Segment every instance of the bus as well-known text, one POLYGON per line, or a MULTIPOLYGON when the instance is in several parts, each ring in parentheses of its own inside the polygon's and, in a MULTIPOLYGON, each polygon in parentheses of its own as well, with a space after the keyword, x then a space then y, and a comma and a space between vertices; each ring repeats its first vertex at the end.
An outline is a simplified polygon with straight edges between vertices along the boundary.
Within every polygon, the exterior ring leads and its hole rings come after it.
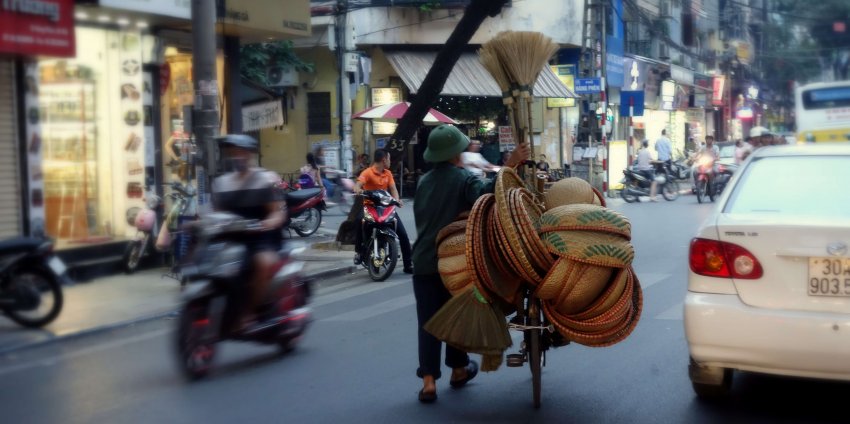
POLYGON ((798 86, 795 91, 795 110, 798 142, 834 142, 850 140, 850 81, 839 81, 837 82, 814 83, 798 86))

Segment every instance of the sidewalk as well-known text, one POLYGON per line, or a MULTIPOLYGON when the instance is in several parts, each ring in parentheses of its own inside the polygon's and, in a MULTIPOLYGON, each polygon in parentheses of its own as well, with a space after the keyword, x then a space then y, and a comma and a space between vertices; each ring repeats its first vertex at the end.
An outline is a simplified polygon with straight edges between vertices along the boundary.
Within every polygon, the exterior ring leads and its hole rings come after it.
MULTIPOLYGON (((0 355, 24 348, 128 325, 164 317, 173 313, 179 307, 180 293, 179 282, 163 276, 166 268, 138 271, 132 275, 113 275, 86 282, 64 287, 64 305, 60 316, 52 323, 42 329, 27 329, 19 326, 0 314, 0 355)), ((315 250, 311 248, 305 251, 299 258, 305 262, 304 274, 316 279, 326 279, 351 273, 358 270, 353 264, 351 252, 332 249, 315 250)))

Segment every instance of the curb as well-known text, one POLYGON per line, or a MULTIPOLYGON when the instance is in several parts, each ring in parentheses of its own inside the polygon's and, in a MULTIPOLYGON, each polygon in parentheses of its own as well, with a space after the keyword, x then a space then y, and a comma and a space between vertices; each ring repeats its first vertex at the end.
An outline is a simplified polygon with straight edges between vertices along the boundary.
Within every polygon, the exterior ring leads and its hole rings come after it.
MULTIPOLYGON (((55 343, 69 341, 122 328, 133 326, 169 317, 174 317, 178 314, 178 309, 170 309, 154 313, 140 317, 114 323, 106 324, 69 333, 44 340, 31 343, 14 346, 4 349, 0 348, 0 358, 19 351, 47 346, 55 343)), ((335 277, 353 273, 358 269, 355 265, 331 268, 304 276, 308 280, 315 280, 335 277)))

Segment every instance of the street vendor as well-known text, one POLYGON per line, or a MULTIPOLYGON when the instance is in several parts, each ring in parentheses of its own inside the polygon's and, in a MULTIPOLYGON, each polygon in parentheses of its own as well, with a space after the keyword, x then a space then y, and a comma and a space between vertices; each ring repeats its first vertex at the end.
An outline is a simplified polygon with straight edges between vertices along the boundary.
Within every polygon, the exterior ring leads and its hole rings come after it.
MULTIPOLYGON (((423 379, 423 387, 419 393, 419 400, 425 404, 437 400, 436 381, 441 375, 440 357, 443 343, 422 328, 451 297, 444 285, 438 272, 436 237, 441 229, 452 222, 462 212, 469 211, 480 196, 494 191, 495 182, 481 179, 464 169, 461 154, 468 148, 469 140, 462 132, 452 125, 441 125, 430 132, 424 159, 434 164, 433 168, 419 180, 414 202, 414 217, 418 236, 413 248, 414 275, 413 282, 418 322, 418 343, 419 365, 416 375, 423 379)), ((467 353, 447 345, 445 364, 452 368, 450 385, 455 388, 461 387, 477 375, 479 364, 470 360, 467 353)), ((529 148, 526 142, 517 146, 504 166, 515 167, 529 159, 529 148)))

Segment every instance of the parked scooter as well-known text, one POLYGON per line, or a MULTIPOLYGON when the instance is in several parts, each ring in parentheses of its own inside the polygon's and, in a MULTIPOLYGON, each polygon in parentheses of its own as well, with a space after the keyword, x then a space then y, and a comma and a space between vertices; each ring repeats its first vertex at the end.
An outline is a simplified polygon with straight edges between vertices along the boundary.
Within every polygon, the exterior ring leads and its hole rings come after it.
POLYGON ((399 253, 398 243, 399 238, 396 232, 396 224, 398 217, 396 209, 401 204, 384 190, 364 190, 361 194, 367 202, 364 202, 364 215, 361 229, 364 233, 363 246, 357 246, 358 251, 362 252, 361 263, 368 271, 371 279, 376 282, 383 281, 390 277, 397 264, 399 253))
POLYGON ((206 376, 211 369, 218 343, 228 340, 247 341, 278 345, 284 353, 295 348, 311 319, 311 310, 306 306, 310 295, 309 283, 302 275, 303 263, 295 259, 296 249, 281 251, 275 274, 270 284, 269 307, 260 313, 260 322, 246 329, 238 328, 246 295, 244 286, 252 270, 251 261, 243 241, 261 228, 258 221, 245 219, 229 213, 212 213, 187 226, 193 240, 190 259, 184 267, 183 274, 189 283, 183 295, 183 304, 179 313, 176 344, 179 368, 191 380, 206 376))
MULTIPOLYGON (((621 191, 621 196, 626 202, 631 203, 640 201, 640 196, 650 196, 651 190, 652 180, 639 171, 628 169, 623 169, 624 177, 621 181, 623 188, 621 191)), ((654 179, 657 183, 657 191, 668 201, 672 201, 677 199, 679 194, 679 184, 669 176, 663 166, 663 163, 657 162, 655 165, 655 175, 654 179)))
POLYGON ((161 203, 161 198, 152 193, 148 193, 145 199, 145 208, 141 209, 135 208, 128 213, 127 218, 128 224, 137 228, 137 233, 133 240, 126 247, 122 262, 126 273, 131 274, 137 269, 143 257, 147 255, 153 243, 154 236, 153 235, 156 231, 156 210, 161 203))
POLYGON ((312 188, 288 191, 289 185, 284 182, 278 183, 278 188, 283 193, 287 207, 287 222, 284 224, 283 231, 288 232, 290 228, 295 231, 300 237, 307 237, 315 233, 321 224, 322 220, 322 212, 327 210, 324 200, 325 194, 325 190, 318 188, 312 188))
POLYGON ((61 259, 54 254, 52 241, 38 238, 24 237, 17 237, 0 242, 0 310, 12 320, 25 327, 41 327, 53 321, 61 312, 63 304, 62 284, 72 283, 67 274, 67 268, 61 259))

